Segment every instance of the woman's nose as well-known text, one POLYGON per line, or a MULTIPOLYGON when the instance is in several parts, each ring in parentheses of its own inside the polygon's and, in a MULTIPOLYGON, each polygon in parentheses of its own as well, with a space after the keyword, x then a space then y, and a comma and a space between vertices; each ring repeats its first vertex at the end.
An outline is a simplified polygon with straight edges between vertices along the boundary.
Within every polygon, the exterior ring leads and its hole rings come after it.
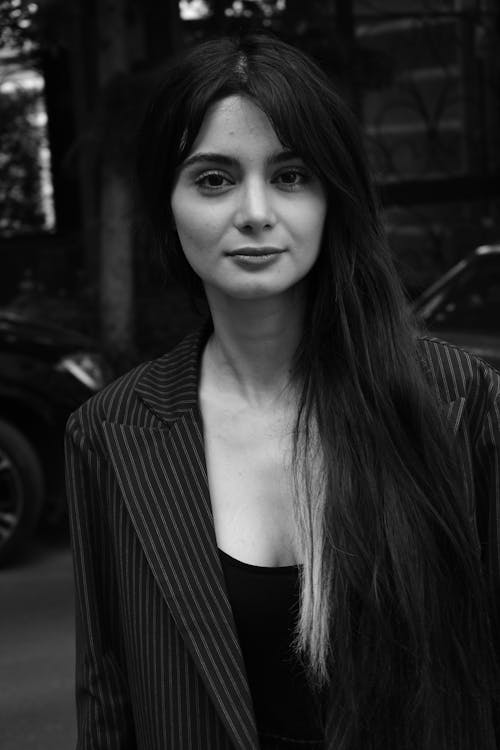
POLYGON ((276 222, 270 188, 264 181, 258 180, 249 182, 247 185, 242 185, 235 217, 235 225, 241 230, 256 230, 268 228, 272 228, 276 222))

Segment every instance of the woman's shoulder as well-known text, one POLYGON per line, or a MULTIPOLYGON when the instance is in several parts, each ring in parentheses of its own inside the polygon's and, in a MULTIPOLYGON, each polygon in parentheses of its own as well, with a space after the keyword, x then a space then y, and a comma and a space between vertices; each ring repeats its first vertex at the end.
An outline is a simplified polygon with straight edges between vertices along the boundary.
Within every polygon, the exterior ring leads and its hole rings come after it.
POLYGON ((458 346, 430 336, 419 336, 417 340, 417 350, 425 373, 431 383, 436 390, 441 400, 446 403, 454 402, 460 399, 483 410, 490 405, 500 410, 500 372, 488 362, 471 352, 458 346))
POLYGON ((184 393, 183 403, 186 404, 187 395, 196 400, 197 395, 198 365, 202 334, 201 330, 196 330, 184 337, 179 343, 166 353, 154 359, 141 363, 109 384, 79 407, 69 418, 67 425, 67 431, 77 430, 90 437, 101 430, 102 424, 111 422, 137 426, 153 426, 169 416, 169 412, 173 412, 181 397, 180 392, 184 393))

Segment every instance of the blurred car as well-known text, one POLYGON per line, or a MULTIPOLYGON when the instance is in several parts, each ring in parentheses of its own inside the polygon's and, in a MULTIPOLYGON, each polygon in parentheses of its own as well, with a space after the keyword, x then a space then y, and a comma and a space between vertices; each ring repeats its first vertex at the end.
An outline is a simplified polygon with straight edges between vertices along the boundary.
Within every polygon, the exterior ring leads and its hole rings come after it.
POLYGON ((91 342, 80 334, 0 309, 0 565, 10 560, 28 540, 41 520, 54 524, 65 517, 63 470, 63 434, 65 423, 70 413, 111 379, 110 369, 91 342))
POLYGON ((462 347, 480 356, 500 370, 500 244, 481 246, 454 266, 443 276, 426 290, 415 302, 415 311, 424 322, 430 334, 462 347))

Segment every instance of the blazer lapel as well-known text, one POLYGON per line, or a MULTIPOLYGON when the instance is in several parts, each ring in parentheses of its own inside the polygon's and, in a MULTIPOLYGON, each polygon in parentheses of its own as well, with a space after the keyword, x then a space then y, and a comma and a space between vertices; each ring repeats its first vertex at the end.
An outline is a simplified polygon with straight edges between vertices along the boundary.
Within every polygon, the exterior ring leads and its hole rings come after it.
POLYGON ((218 555, 205 463, 202 425, 197 406, 197 378, 193 378, 193 360, 201 339, 194 338, 173 369, 169 360, 164 358, 170 378, 165 370, 161 377, 157 366, 148 376, 155 384, 154 390, 143 380, 138 388, 151 409, 169 423, 158 427, 109 423, 103 425, 110 455, 124 500, 151 569, 204 682, 235 746, 241 750, 256 750, 258 742, 251 697, 218 555), (177 387, 177 395, 173 399, 161 391, 165 382, 170 382, 169 394, 177 387))

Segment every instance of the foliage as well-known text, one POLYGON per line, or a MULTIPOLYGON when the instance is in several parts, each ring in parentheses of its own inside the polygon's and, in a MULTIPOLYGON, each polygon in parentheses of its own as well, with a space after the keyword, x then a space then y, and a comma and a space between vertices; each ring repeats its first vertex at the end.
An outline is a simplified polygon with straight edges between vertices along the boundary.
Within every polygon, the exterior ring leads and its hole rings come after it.
POLYGON ((38 9, 38 3, 33 0, 0 0, 0 48, 17 50, 18 51, 29 51, 34 45, 36 37, 36 16, 38 9))
POLYGON ((0 93, 0 233, 25 231, 26 229, 35 230, 43 227, 45 219, 40 206, 40 184, 39 153, 42 146, 42 132, 33 122, 37 109, 40 94, 36 91, 17 88, 12 91, 0 93))
POLYGON ((185 20, 203 20, 208 18, 212 15, 223 15, 229 17, 249 18, 253 16, 259 16, 264 18, 268 18, 283 11, 285 7, 285 0, 232 0, 231 2, 216 0, 181 0, 179 4, 181 13, 181 18, 185 20))

